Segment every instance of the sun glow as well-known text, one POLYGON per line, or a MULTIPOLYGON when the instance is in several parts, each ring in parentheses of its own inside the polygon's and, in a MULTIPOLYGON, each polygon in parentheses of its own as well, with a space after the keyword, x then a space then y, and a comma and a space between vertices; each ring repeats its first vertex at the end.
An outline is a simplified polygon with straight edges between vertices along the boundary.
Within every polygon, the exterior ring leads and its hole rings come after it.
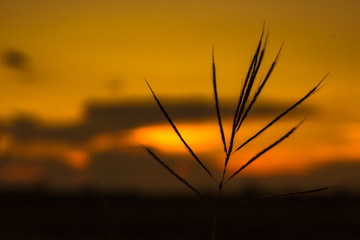
MULTIPOLYGON (((184 146, 179 138, 176 134, 167 123, 162 125, 154 125, 142 127, 138 128, 131 132, 131 138, 135 141, 141 144, 155 148, 157 148, 165 152, 182 153, 188 152, 184 146)), ((189 145, 194 149, 199 152, 210 152, 214 150, 218 149, 217 139, 218 141, 220 134, 216 123, 210 122, 200 122, 198 123, 185 123, 177 124, 179 130, 182 136, 189 145)))

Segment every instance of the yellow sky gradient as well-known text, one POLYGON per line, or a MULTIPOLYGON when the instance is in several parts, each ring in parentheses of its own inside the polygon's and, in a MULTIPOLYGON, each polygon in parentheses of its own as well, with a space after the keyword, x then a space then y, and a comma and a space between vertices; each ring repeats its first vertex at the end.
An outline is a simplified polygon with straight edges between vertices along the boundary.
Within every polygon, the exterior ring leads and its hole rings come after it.
POLYGON ((344 110, 344 106, 359 106, 360 100, 357 93, 359 86, 357 67, 359 63, 360 19, 359 13, 360 5, 357 1, 220 1, 73 1, 15 1, 0 2, 0 50, 13 49, 21 50, 30 59, 28 73, 0 66, 1 85, 0 112, 2 118, 6 118, 17 112, 33 113, 46 120, 74 120, 81 115, 82 104, 89 99, 119 98, 124 101, 150 97, 142 77, 147 77, 160 94, 181 97, 196 96, 211 98, 210 79, 210 65, 211 47, 214 42, 218 68, 220 93, 225 98, 231 98, 244 76, 250 57, 253 52, 264 21, 270 32, 269 52, 267 56, 268 64, 284 41, 285 45, 279 65, 273 76, 272 85, 263 95, 280 100, 288 99, 312 86, 329 71, 328 85, 321 95, 312 102, 321 104, 321 108, 328 110, 344 110), (117 81, 117 89, 109 89, 117 81), (24 78, 30 82, 24 84, 24 78))

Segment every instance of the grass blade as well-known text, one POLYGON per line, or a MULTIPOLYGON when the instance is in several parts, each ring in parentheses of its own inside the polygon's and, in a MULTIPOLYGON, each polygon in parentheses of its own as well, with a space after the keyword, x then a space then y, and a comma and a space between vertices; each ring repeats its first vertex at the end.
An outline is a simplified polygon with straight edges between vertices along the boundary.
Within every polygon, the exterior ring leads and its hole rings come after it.
POLYGON ((260 197, 247 199, 242 201, 243 202, 247 202, 263 200, 273 199, 286 197, 295 196, 312 193, 324 191, 333 188, 331 187, 321 187, 323 188, 318 188, 304 191, 292 192, 275 195, 267 196, 260 197))
POLYGON ((207 200, 207 198, 202 195, 198 190, 191 185, 184 179, 177 174, 168 166, 161 160, 160 159, 156 154, 147 147, 143 146, 142 146, 152 157, 166 169, 175 177, 181 182, 189 188, 199 196, 202 198, 207 200))
POLYGON ((270 127, 288 113, 292 110, 294 109, 304 101, 316 92, 319 88, 321 84, 327 76, 327 74, 320 82, 303 97, 294 104, 287 109, 279 115, 263 128, 238 147, 234 152, 238 151, 240 149, 253 140, 270 127))
POLYGON ((219 103, 217 90, 216 77, 216 70, 214 56, 214 49, 213 47, 212 54, 212 68, 213 82, 213 86, 215 102, 216 111, 217 115, 218 123, 220 130, 224 151, 226 154, 227 150, 225 136, 223 128, 223 126, 221 118, 219 103))
POLYGON ((237 131, 237 127, 241 118, 242 112, 243 107, 246 101, 245 102, 245 97, 247 90, 249 87, 249 83, 250 79, 253 74, 254 70, 259 64, 257 64, 257 60, 260 50, 261 52, 262 41, 263 43, 264 27, 256 50, 254 55, 252 59, 244 82, 241 91, 238 102, 236 107, 235 112, 230 140, 230 141, 225 162, 224 173, 222 178, 225 178, 224 177, 229 159, 232 152, 235 136, 237 131))
POLYGON ((257 74, 260 66, 261 66, 262 59, 265 52, 265 45, 264 47, 261 51, 259 59, 258 60, 256 56, 256 66, 254 66, 253 72, 249 81, 242 103, 238 117, 236 125, 237 125, 236 129, 236 133, 239 130, 242 122, 241 120, 243 117, 243 115, 246 104, 248 101, 254 83, 256 79, 257 74))
POLYGON ((268 151, 287 138, 296 130, 303 121, 298 124, 298 125, 294 127, 288 132, 283 136, 273 143, 264 149, 252 158, 238 170, 232 175, 227 180, 224 185, 228 182, 240 172, 244 169, 261 156, 268 151))
POLYGON ((259 54, 263 55, 263 52, 261 48, 263 40, 263 32, 262 32, 258 45, 258 46, 252 59, 251 63, 249 67, 248 72, 243 85, 241 92, 236 110, 236 116, 234 120, 235 122, 235 132, 237 131, 238 127, 242 114, 245 105, 254 81, 256 76, 257 70, 255 70, 259 68, 260 64, 258 61, 258 56, 259 54))
POLYGON ((180 139, 192 156, 200 165, 215 182, 217 183, 217 180, 216 180, 208 169, 200 160, 190 147, 183 138, 177 128, 168 114, 162 105, 159 100, 156 96, 150 85, 146 79, 145 80, 150 90, 160 109, 172 127, 180 139))
POLYGON ((278 61, 282 48, 283 47, 281 47, 276 57, 268 71, 265 77, 262 81, 259 87, 253 97, 242 118, 239 124, 239 128, 238 126, 239 129, 241 125, 246 118, 252 107, 253 106, 268 80, 278 61))

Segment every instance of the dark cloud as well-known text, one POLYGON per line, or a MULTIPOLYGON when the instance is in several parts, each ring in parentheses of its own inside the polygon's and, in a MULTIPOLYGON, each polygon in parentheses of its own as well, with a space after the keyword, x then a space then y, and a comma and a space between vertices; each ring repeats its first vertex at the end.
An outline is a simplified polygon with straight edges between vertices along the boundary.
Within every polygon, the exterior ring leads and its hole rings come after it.
MULTIPOLYGON (((34 164, 45 169, 43 179, 49 188, 60 189, 69 189, 73 187, 83 187, 80 183, 76 186, 71 182, 78 182, 83 173, 89 174, 88 185, 94 189, 113 190, 127 190, 132 189, 137 192, 145 193, 152 192, 176 192, 188 194, 188 190, 169 174, 140 147, 123 146, 123 147, 110 148, 103 151, 91 153, 89 165, 85 172, 78 171, 59 159, 55 159, 48 161, 30 161, 24 156, 18 157, 26 159, 10 159, 6 164, 34 164)), ((165 123, 166 120, 156 105, 151 102, 134 103, 130 104, 102 103, 98 102, 87 105, 84 121, 76 125, 56 127, 43 127, 36 118, 25 116, 16 120, 10 125, 0 125, 0 129, 10 135, 20 144, 26 144, 38 140, 64 144, 75 149, 98 135, 119 131, 126 131, 144 125, 165 123)), ((235 179, 227 191, 232 194, 244 190, 247 186, 256 187, 263 192, 274 194, 290 190, 298 191, 323 187, 340 186, 354 191, 359 190, 360 174, 360 165, 357 160, 335 160, 330 163, 315 166, 305 175, 288 174, 284 175, 256 177, 247 174, 235 179)), ((210 119, 216 119, 215 106, 199 101, 191 101, 183 103, 167 102, 165 107, 176 123, 183 121, 194 121, 210 119)), ((167 164, 178 171, 189 169, 186 173, 186 178, 197 187, 211 192, 212 188, 208 183, 208 178, 188 155, 161 153, 161 157, 165 160, 167 164)), ((274 116, 283 111, 286 107, 274 104, 268 105, 259 104, 255 113, 255 117, 274 116)), ((224 117, 233 117, 233 107, 225 105, 222 112, 224 117)), ((202 159, 209 159, 206 163, 209 168, 215 170, 215 166, 210 157, 203 155, 202 159)), ((308 112, 309 109, 300 109, 300 113, 308 112)))
MULTIPOLYGON (((10 127, 0 126, 0 129, 8 128, 5 130, 9 132, 19 141, 45 140, 58 140, 73 143, 79 143, 84 142, 99 134, 117 131, 126 131, 140 126, 165 123, 167 121, 155 103, 151 102, 145 103, 133 103, 129 104, 101 102, 95 102, 87 105, 83 122, 76 125, 56 127, 44 127, 34 118, 23 116, 13 121, 10 127)), ((171 101, 163 105, 176 123, 183 121, 198 121, 210 119, 216 119, 216 113, 213 105, 199 101, 191 101, 180 103, 171 101)), ((264 105, 258 104, 251 115, 252 117, 275 116, 286 109, 283 105, 269 104, 264 105)), ((225 118, 232 118, 234 113, 234 107, 229 105, 223 105, 221 114, 225 118)), ((299 109, 301 113, 306 109, 299 109)), ((309 112, 307 108, 305 112, 309 112)))
MULTIPOLYGON (((87 105, 83 121, 77 124, 65 126, 45 126, 33 116, 23 115, 14 120, 11 124, 0 124, 0 131, 12 137, 18 146, 26 146, 36 141, 60 144, 75 150, 86 146, 95 137, 109 133, 122 132, 146 125, 166 123, 166 120, 156 104, 152 101, 137 103, 122 103, 96 102, 87 105)), ((188 194, 188 190, 169 174, 140 147, 130 147, 126 146, 110 148, 103 151, 90 153, 89 167, 84 174, 89 174, 89 187, 112 190, 116 189, 123 190, 133 189, 137 192, 168 192, 175 191, 188 194)), ((69 154, 64 154, 65 158, 54 156, 50 159, 46 156, 37 156, 37 161, 31 160, 31 156, 17 156, 18 160, 12 158, 6 163, 45 169, 39 181, 43 181, 45 185, 52 189, 69 189, 76 186, 71 182, 78 182, 79 178, 83 177, 82 173, 67 164, 69 154)), ((213 105, 200 101, 192 101, 187 102, 165 101, 164 106, 173 119, 175 123, 186 121, 194 122, 211 119, 216 120, 216 113, 213 105)), ((208 183, 208 176, 203 173, 196 163, 187 155, 161 153, 167 164, 177 170, 186 172, 186 178, 199 188, 211 191, 212 187, 208 183)), ((258 118, 266 116, 274 116, 287 108, 276 104, 258 105, 253 116, 258 118)), ((233 106, 224 104, 222 110, 223 117, 233 118, 233 106)), ((279 185, 283 186, 288 181, 303 183, 292 178, 285 178, 280 181, 279 185)), ((215 170, 215 165, 207 155, 202 157, 210 160, 207 164, 208 168, 215 170)), ((277 185, 278 181, 273 179, 265 183, 277 185)), ((234 184, 236 192, 244 185, 234 184)), ((19 149, 10 149, 9 156, 19 149)), ((44 148, 50 147, 45 144, 44 148)))
MULTIPOLYGON (((101 189, 134 191, 140 193, 173 193, 192 194, 191 189, 190 191, 153 159, 140 147, 135 147, 130 153, 128 150, 116 151, 111 151, 99 153, 93 156, 89 169, 91 173, 93 187, 101 189)), ((196 187, 208 190, 215 190, 213 183, 209 181, 209 176, 204 173, 198 166, 196 162, 186 155, 176 154, 169 154, 161 153, 161 157, 166 160, 166 164, 180 173, 196 187), (183 169, 189 169, 185 175, 183 174, 181 164, 183 164, 183 169)), ((206 161, 207 166, 212 164, 206 161)))
POLYGON ((5 66, 14 70, 21 71, 25 71, 29 69, 29 64, 30 60, 28 56, 23 52, 19 50, 10 48, 2 52, 2 59, 5 66))

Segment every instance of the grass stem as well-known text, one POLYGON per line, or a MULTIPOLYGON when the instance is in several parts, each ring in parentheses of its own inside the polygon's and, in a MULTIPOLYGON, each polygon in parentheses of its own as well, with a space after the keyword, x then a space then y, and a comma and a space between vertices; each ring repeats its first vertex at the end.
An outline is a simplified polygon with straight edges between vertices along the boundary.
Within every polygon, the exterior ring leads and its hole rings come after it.
MULTIPOLYGON (((191 155, 195 160, 217 185, 218 195, 214 202, 205 197, 204 195, 180 176, 167 165, 152 151, 148 148, 144 146, 145 150, 158 162, 175 177, 195 193, 213 206, 215 210, 214 214, 211 239, 215 240, 216 233, 222 206, 222 194, 224 186, 230 182, 237 175, 261 156, 276 146, 294 133, 294 132, 303 121, 291 129, 285 134, 251 158, 239 169, 227 178, 227 167, 231 157, 233 154, 258 137, 291 111, 297 107, 321 88, 322 83, 328 74, 314 87, 301 98, 274 118, 273 120, 235 149, 235 141, 240 129, 261 93, 276 65, 278 61, 282 48, 282 46, 265 75, 265 77, 258 80, 258 75, 267 48, 268 34, 264 37, 264 26, 254 54, 252 58, 245 78, 241 87, 233 118, 230 137, 227 144, 224 131, 220 108, 217 85, 216 70, 214 54, 214 46, 212 49, 212 84, 214 95, 214 99, 218 125, 220 130, 221 139, 225 155, 224 163, 220 181, 217 180, 206 166, 197 156, 184 139, 175 125, 173 121, 155 94, 149 83, 145 78, 145 80, 158 106, 181 141, 191 155), (259 88, 253 89, 257 82, 259 88)), ((254 200, 277 198, 282 197, 291 196, 322 191, 329 188, 320 188, 306 191, 289 193, 259 198, 254 200)))

